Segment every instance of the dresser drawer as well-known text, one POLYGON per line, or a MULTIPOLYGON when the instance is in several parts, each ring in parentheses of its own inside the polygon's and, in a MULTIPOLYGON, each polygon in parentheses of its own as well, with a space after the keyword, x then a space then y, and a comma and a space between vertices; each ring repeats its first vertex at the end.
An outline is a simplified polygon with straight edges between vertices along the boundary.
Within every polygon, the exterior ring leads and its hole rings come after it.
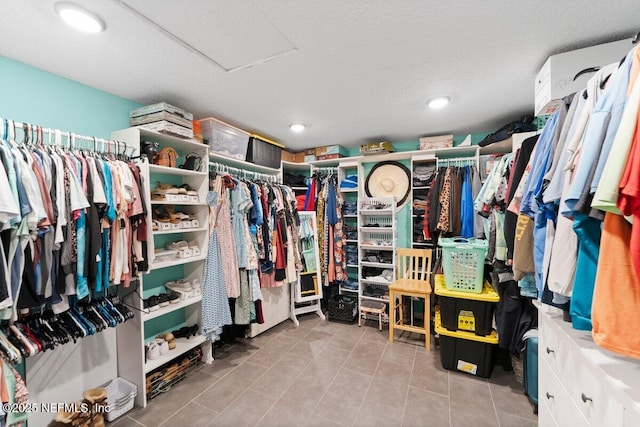
POLYGON ((571 400, 588 421, 590 425, 597 426, 620 426, 624 425, 624 413, 623 404, 616 400, 613 393, 604 382, 602 378, 598 378, 591 372, 587 363, 583 360, 576 357, 573 363, 568 366, 567 373, 569 377, 565 384, 571 400))
MULTIPOLYGON (((546 403, 541 401, 540 400, 538 407, 538 425, 546 427, 558 427, 558 425, 546 403)), ((546 396, 544 399, 546 400, 546 396)))
POLYGON ((539 359, 544 360, 564 385, 572 379, 566 375, 568 366, 575 363, 572 353, 573 349, 563 332, 559 330, 554 324, 544 317, 541 317, 539 337, 539 359))
MULTIPOLYGON (((550 414, 554 421, 558 426, 585 427, 589 425, 573 402, 571 400, 568 393, 563 387, 546 362, 540 360, 539 373, 539 407, 544 405, 548 415, 550 414)), ((539 419, 541 426, 546 426, 542 419, 539 419)))

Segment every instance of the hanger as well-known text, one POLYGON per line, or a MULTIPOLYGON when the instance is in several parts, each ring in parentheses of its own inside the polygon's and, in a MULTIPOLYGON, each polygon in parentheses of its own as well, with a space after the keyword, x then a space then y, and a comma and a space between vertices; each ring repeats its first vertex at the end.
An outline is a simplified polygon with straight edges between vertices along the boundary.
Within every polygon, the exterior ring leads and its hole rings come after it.
POLYGON ((574 76, 573 81, 576 81, 578 77, 579 77, 584 74, 591 73, 593 73, 599 71, 601 67, 599 66, 594 66, 596 67, 592 67, 586 68, 580 71, 574 76))

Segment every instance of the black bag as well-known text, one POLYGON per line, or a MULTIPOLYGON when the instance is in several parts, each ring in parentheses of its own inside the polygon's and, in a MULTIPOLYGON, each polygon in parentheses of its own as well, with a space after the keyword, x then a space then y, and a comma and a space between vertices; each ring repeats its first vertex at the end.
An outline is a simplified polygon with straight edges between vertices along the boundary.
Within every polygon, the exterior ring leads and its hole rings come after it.
POLYGON ((184 164, 180 166, 180 168, 188 170, 197 171, 200 169, 201 161, 201 157, 198 155, 194 153, 190 153, 185 156, 187 157, 186 158, 184 164))
POLYGON ((525 115, 518 121, 514 121, 507 124, 502 127, 495 132, 487 136, 477 144, 481 147, 489 145, 493 143, 507 139, 513 135, 514 133, 529 132, 537 130, 537 125, 533 121, 534 117, 530 115, 525 115))

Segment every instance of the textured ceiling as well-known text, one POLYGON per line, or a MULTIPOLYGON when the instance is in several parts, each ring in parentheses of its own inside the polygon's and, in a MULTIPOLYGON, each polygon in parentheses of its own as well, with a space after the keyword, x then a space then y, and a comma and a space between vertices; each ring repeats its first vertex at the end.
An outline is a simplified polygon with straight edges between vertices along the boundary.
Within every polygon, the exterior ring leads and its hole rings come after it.
POLYGON ((215 116, 245 129, 283 142, 293 151, 326 144, 353 145, 383 139, 394 142, 416 140, 419 136, 446 133, 458 134, 491 131, 533 109, 533 80, 548 55, 633 36, 640 28, 640 0, 597 1, 571 0, 510 1, 362 0, 262 0, 212 1, 126 0, 77 1, 100 15, 108 23, 106 32, 86 36, 67 27, 54 13, 54 0, 5 0, 0 18, 0 54, 143 104, 166 101, 193 112, 196 117, 215 116), (428 110, 425 101, 442 93, 451 97, 452 103, 441 111, 428 110), (308 123, 308 131, 292 135, 287 126, 293 121, 308 123))

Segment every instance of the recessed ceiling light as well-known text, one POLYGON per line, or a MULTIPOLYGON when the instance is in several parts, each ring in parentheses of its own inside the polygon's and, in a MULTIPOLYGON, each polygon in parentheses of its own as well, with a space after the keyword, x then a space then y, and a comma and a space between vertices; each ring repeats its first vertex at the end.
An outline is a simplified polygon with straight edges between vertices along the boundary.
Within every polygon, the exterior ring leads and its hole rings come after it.
POLYGON ((428 101, 428 106, 433 109, 437 109, 441 108, 445 106, 449 103, 450 99, 448 96, 440 96, 442 97, 437 97, 432 99, 428 101))
POLYGON ((67 24, 76 29, 84 32, 97 33, 105 30, 106 26, 103 20, 96 14, 76 4, 68 2, 59 2, 55 4, 54 8, 56 12, 67 24))
POLYGON ((302 132, 306 129, 306 125, 301 123, 294 123, 289 125, 290 130, 297 133, 302 132))

